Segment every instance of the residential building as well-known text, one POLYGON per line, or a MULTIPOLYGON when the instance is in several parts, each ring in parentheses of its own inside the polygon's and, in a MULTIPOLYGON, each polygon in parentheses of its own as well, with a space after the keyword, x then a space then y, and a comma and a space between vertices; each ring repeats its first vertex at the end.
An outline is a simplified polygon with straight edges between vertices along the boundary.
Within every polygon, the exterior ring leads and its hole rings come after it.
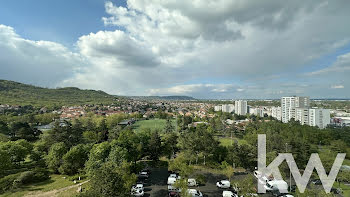
POLYGON ((329 109, 325 109, 318 108, 314 109, 309 109, 309 125, 312 126, 317 126, 321 129, 328 127, 326 126, 330 124, 330 111, 329 109))
POLYGON ((222 110, 222 106, 220 105, 216 106, 214 106, 214 111, 217 111, 215 112, 220 111, 222 110))
POLYGON ((245 115, 249 112, 248 111, 247 101, 243 100, 238 100, 236 101, 235 102, 235 113, 239 115, 245 115))
POLYGON ((291 97, 282 97, 281 100, 282 118, 281 117, 282 122, 286 123, 293 118, 295 119, 296 117, 296 112, 295 108, 308 108, 310 104, 310 100, 309 97, 301 97, 293 96, 291 97))
POLYGON ((222 105, 222 112, 226 112, 230 113, 234 111, 235 110, 235 106, 232 104, 228 104, 226 105, 222 105))
POLYGON ((276 119, 280 121, 281 121, 282 117, 282 111, 281 107, 272 107, 271 110, 271 116, 276 119))
POLYGON ((301 125, 308 125, 309 123, 309 108, 295 108, 295 114, 296 112, 295 120, 300 122, 301 125))

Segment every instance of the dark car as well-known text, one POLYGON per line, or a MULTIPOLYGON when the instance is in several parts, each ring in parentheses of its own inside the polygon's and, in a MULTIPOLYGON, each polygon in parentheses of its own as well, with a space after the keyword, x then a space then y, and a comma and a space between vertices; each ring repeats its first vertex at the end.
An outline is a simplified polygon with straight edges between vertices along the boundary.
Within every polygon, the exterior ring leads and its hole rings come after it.
POLYGON ((320 179, 314 179, 316 180, 312 180, 311 182, 316 185, 322 185, 322 183, 320 179))
POLYGON ((171 193, 170 191, 168 196, 171 197, 180 197, 179 193, 177 192, 172 191, 171 193))

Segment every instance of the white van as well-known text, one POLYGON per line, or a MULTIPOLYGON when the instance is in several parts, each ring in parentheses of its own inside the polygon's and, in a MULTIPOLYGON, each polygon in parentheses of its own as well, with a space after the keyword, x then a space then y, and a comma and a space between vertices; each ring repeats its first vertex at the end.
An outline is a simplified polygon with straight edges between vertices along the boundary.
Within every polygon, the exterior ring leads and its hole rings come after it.
POLYGON ((270 191, 279 190, 281 194, 282 193, 288 193, 288 186, 287 182, 286 182, 283 180, 271 180, 273 181, 268 181, 264 187, 266 190, 266 191, 270 191))
POLYGON ((176 184, 174 183, 182 177, 175 175, 177 174, 170 174, 170 176, 168 178, 167 184, 170 185, 176 184))
POLYGON ((218 182, 217 181, 216 186, 219 188, 225 189, 230 188, 230 181, 226 180, 222 180, 218 182))
POLYGON ((196 180, 192 178, 189 178, 187 184, 188 182, 188 186, 191 187, 197 186, 196 180))
POLYGON ((231 191, 223 191, 222 196, 225 197, 237 197, 239 196, 231 191))
POLYGON ((195 189, 188 189, 187 192, 191 197, 203 197, 203 194, 199 191, 198 191, 195 189))

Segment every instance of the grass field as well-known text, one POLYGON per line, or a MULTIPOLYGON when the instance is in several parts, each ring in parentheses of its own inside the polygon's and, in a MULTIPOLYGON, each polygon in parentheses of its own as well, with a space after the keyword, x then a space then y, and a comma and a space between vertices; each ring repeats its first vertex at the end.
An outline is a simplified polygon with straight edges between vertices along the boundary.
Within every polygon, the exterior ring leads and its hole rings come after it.
MULTIPOLYGON (((231 144, 231 139, 230 137, 227 137, 223 138, 218 138, 218 141, 219 139, 221 145, 226 146, 230 146, 231 144)), ((247 142, 245 140, 233 137, 232 142, 233 140, 233 144, 234 143, 238 142, 239 145, 243 144, 247 144, 247 142)))
MULTIPOLYGON (((166 125, 166 120, 162 119, 153 119, 149 120, 144 120, 138 121, 131 127, 137 132, 142 130, 148 128, 152 130, 157 129, 161 131, 163 131, 166 125)), ((174 130, 176 125, 176 120, 171 120, 174 127, 174 130)))
POLYGON ((73 185, 75 184, 73 182, 68 180, 68 176, 65 180, 63 175, 51 175, 51 179, 47 180, 43 182, 32 184, 27 185, 21 188, 11 192, 7 192, 1 195, 0 196, 1 197, 19 197, 24 196, 30 194, 34 194, 37 192, 45 192, 62 188, 73 185))

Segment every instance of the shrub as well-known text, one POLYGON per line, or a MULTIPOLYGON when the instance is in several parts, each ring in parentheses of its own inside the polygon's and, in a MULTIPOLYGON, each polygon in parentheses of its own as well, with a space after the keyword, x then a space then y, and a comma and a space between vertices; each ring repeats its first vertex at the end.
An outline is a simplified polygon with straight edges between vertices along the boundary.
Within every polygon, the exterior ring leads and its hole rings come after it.
POLYGON ((77 175, 72 176, 67 179, 70 181, 79 180, 79 176, 81 180, 88 178, 87 177, 87 175, 81 175, 77 174, 77 175))
POLYGON ((195 177, 197 184, 201 185, 205 185, 206 181, 206 177, 202 174, 197 174, 195 177))
POLYGON ((40 182, 49 179, 49 172, 46 170, 41 168, 37 168, 32 171, 26 171, 21 173, 13 182, 13 186, 16 188, 21 187, 21 186, 26 184, 40 182))
POLYGON ((18 174, 12 174, 4 177, 0 179, 0 194, 10 190, 13 188, 13 184, 14 182, 20 174, 21 173, 16 173, 18 174))

